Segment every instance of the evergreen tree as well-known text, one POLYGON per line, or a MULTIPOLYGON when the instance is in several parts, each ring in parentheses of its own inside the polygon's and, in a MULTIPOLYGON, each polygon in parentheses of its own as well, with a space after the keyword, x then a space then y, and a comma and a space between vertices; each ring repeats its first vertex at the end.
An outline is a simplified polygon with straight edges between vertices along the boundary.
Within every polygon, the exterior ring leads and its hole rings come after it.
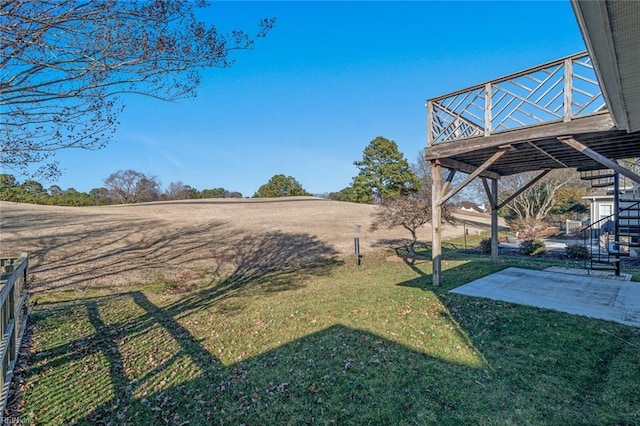
POLYGON ((416 194, 420 185, 419 180, 394 141, 378 136, 363 150, 363 159, 354 163, 360 170, 359 174, 353 180, 354 197, 353 201, 362 203, 379 202, 389 199, 412 196, 416 194))
POLYGON ((258 198, 289 197, 287 196, 307 196, 312 195, 306 191, 296 179, 290 176, 286 176, 282 174, 278 174, 273 176, 268 182, 260 187, 253 197, 258 198))

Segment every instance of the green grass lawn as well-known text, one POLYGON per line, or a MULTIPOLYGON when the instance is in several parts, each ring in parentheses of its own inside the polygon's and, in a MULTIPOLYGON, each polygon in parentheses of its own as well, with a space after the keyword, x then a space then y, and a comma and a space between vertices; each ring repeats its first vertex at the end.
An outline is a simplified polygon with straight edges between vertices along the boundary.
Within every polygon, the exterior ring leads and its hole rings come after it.
POLYGON ((249 279, 236 278, 192 286, 185 293, 168 284, 88 293, 52 293, 41 295, 31 317, 34 325, 22 392, 22 417, 38 424, 130 424, 134 425, 231 424, 263 425, 284 424, 449 424, 512 425, 640 424, 640 329, 529 307, 450 294, 446 290, 509 266, 542 268, 550 265, 532 258, 502 258, 495 266, 485 257, 458 253, 451 244, 445 254, 443 287, 431 287, 431 263, 425 260, 411 264, 380 257, 365 257, 361 268, 354 267, 352 258, 306 269, 303 273, 273 270, 249 279))

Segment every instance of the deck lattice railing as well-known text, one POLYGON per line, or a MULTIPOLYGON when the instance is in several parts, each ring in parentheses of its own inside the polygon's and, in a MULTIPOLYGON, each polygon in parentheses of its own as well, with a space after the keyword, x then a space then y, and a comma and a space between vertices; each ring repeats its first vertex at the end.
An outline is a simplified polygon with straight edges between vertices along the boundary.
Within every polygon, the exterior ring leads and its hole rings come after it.
POLYGON ((585 51, 571 56, 495 80, 432 99, 427 101, 428 121, 428 146, 444 142, 494 134, 515 129, 549 123, 567 121, 606 110, 606 105, 595 72, 592 61, 585 51))

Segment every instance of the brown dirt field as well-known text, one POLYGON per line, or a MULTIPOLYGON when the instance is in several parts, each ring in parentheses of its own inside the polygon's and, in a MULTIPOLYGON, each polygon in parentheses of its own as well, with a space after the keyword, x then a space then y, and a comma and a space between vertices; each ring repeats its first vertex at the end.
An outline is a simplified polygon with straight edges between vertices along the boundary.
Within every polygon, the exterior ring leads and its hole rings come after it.
MULTIPOLYGON (((376 206, 331 201, 312 197, 293 197, 276 199, 223 199, 191 200, 97 207, 60 207, 0 202, 0 257, 8 257, 27 251, 30 255, 31 290, 36 292, 50 289, 69 290, 164 282, 181 283, 211 277, 216 273, 255 274, 285 267, 296 268, 333 259, 346 259, 353 254, 354 225, 361 225, 361 250, 364 256, 404 241, 410 235, 403 229, 368 231, 376 206)), ((444 236, 462 235, 461 225, 444 227, 444 236)), ((487 216, 464 218, 477 223, 472 229, 485 228, 487 216)), ((420 241, 430 241, 431 228, 425 225, 419 232, 420 241)))

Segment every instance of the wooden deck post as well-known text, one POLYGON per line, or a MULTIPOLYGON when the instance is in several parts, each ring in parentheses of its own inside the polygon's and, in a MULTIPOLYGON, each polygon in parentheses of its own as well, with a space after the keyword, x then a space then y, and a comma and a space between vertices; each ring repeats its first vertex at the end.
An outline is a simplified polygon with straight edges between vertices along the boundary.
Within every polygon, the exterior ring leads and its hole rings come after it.
POLYGON ((498 238, 498 212, 502 205, 498 205, 498 179, 482 177, 482 181, 489 203, 491 210, 491 259, 493 263, 497 263, 499 245, 498 238), (487 178, 491 181, 491 185, 487 182, 487 178))
POLYGON ((484 136, 488 136, 491 134, 492 120, 492 83, 485 83, 485 94, 484 117, 484 136))
POLYGON ((427 110, 427 147, 434 145, 433 134, 433 122, 434 116, 433 105, 433 101, 429 100, 426 104, 427 110))
POLYGON ((566 58, 564 61, 564 71, 563 104, 563 121, 567 122, 571 121, 573 112, 572 113, 573 101, 573 58, 566 58))
POLYGON ((498 204, 498 179, 491 179, 491 195, 490 193, 491 200, 490 204, 492 208, 491 209, 491 260, 493 263, 497 263, 498 257, 499 242, 498 241, 498 213, 499 209, 498 204))
POLYGON ((442 206, 439 201, 442 191, 442 168, 438 160, 431 161, 432 171, 432 258, 432 281, 434 286, 439 286, 441 283, 442 268, 441 270, 441 255, 442 251, 441 242, 441 230, 442 206))

